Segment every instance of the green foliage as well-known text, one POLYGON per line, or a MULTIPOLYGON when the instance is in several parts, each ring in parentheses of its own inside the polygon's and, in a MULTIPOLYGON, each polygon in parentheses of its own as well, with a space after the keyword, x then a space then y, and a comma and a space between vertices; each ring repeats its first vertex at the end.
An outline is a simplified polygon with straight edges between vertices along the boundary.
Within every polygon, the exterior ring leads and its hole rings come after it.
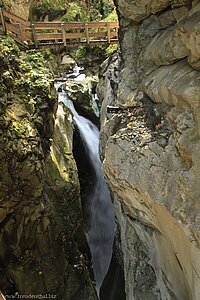
MULTIPOLYGON (((104 18, 108 17, 113 11, 114 9, 115 11, 115 7, 114 4, 112 0, 102 0, 103 5, 103 9, 104 15, 103 13, 104 18)), ((101 1, 100 2, 101 4, 101 1)))
POLYGON ((84 58, 90 55, 97 56, 102 56, 104 57, 106 53, 105 48, 106 50, 106 46, 96 45, 94 46, 83 46, 79 47, 77 51, 76 52, 76 57, 79 58, 84 58))
POLYGON ((11 0, 0 0, 0 6, 7 7, 11 6, 12 2, 11 0))
POLYGON ((71 2, 73 3, 69 3, 67 7, 67 11, 65 15, 62 17, 62 21, 66 22, 71 21, 89 21, 90 19, 90 15, 86 8, 82 6, 75 2, 71 2))
POLYGON ((104 19, 105 22, 117 22, 118 21, 118 17, 117 14, 116 9, 113 9, 104 19))
POLYGON ((95 57, 99 57, 99 60, 102 61, 112 54, 117 51, 118 47, 118 45, 117 44, 113 44, 108 46, 101 45, 89 46, 83 46, 79 47, 77 51, 75 52, 75 56, 77 59, 86 60, 90 58, 90 56, 93 60, 95 57))
POLYGON ((53 11, 59 11, 61 12, 66 9, 65 15, 63 17, 61 14, 56 17, 57 20, 68 21, 99 21, 105 18, 109 18, 114 21, 117 20, 116 12, 113 13, 114 5, 112 0, 105 0, 89 1, 85 0, 81 1, 75 0, 76 1, 67 0, 69 1, 61 0, 34 0, 32 7, 32 17, 34 20, 42 16, 49 15, 53 14, 53 11))
POLYGON ((36 8, 42 12, 45 12, 51 10, 62 10, 66 8, 66 1, 64 0, 38 0, 40 1, 35 0, 33 4, 34 7, 38 7, 36 8))
POLYGON ((108 56, 113 54, 113 53, 117 51, 118 47, 118 45, 116 44, 112 44, 110 45, 106 48, 106 52, 108 56))
POLYGON ((8 36, 4 37, 6 36, 1 36, 0 39, 0 54, 1 56, 5 56, 6 57, 8 55, 13 54, 13 55, 17 53, 18 50, 19 52, 19 48, 12 38, 8 35, 8 36))
POLYGON ((30 113, 33 114, 36 108, 36 104, 40 104, 43 99, 51 99, 50 93, 51 85, 51 79, 52 75, 49 69, 50 62, 48 61, 53 61, 53 56, 49 50, 44 50, 40 51, 36 50, 31 50, 24 52, 20 52, 20 50, 14 41, 10 36, 6 37, 0 36, 0 62, 1 60, 0 69, 1 73, 0 84, 0 95, 4 95, 8 91, 11 89, 13 90, 15 97, 19 97, 19 102, 26 98, 25 103, 30 113))

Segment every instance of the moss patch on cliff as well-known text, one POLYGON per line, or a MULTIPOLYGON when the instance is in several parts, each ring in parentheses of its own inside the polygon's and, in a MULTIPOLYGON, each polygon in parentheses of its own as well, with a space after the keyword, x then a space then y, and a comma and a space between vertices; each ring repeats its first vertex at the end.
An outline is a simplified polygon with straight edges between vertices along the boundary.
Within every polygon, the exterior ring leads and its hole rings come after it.
POLYGON ((52 73, 49 69, 50 62, 52 59, 52 55, 48 50, 42 51, 31 50, 26 52, 21 52, 15 42, 9 37, 0 37, 0 70, 2 75, 0 79, 0 102, 1 112, 0 123, 2 127, 8 126, 10 131, 18 137, 25 137, 28 130, 34 135, 33 131, 36 129, 44 136, 43 145, 47 151, 48 145, 48 140, 53 129, 52 119, 47 117, 46 111, 49 110, 53 112, 53 108, 55 104, 55 94, 53 91, 52 73), (35 129, 29 127, 29 121, 34 122, 35 129), (44 131, 48 128, 48 133, 46 137, 44 135, 44 131))

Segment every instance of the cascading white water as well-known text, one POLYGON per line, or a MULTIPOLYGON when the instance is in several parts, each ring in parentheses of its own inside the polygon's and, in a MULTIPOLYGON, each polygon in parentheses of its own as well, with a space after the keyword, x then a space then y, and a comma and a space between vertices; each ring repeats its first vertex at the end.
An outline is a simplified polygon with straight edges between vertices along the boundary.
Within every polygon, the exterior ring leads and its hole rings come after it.
POLYGON ((88 198, 88 210, 87 214, 89 217, 89 226, 87 232, 87 236, 89 247, 91 252, 94 276, 95 277, 97 294, 99 295, 100 288, 108 271, 112 256, 114 236, 114 213, 109 191, 103 177, 99 155, 99 129, 91 122, 77 113, 72 102, 68 98, 66 93, 63 91, 59 93, 59 101, 62 101, 72 112, 74 121, 79 130, 81 138, 85 147, 94 170, 95 177, 95 182, 93 190, 88 198))

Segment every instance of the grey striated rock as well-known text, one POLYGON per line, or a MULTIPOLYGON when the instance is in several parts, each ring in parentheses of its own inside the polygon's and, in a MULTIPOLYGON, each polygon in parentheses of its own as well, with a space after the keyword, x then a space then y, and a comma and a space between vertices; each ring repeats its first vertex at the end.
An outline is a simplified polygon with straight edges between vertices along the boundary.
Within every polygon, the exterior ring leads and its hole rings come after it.
POLYGON ((101 145, 104 173, 108 183, 114 195, 114 203, 118 227, 120 231, 120 237, 117 242, 123 261, 126 286, 126 296, 128 300, 173 300, 198 300, 200 296, 200 248, 199 244, 200 224, 199 188, 200 168, 199 152, 200 148, 199 132, 200 118, 200 84, 199 61, 200 57, 199 28, 200 4, 196 1, 123 1, 117 0, 120 22, 121 61, 118 65, 119 76, 114 71, 114 64, 103 66, 106 71, 100 78, 99 85, 99 94, 103 102, 101 136, 101 145), (106 105, 113 105, 123 107, 122 111, 112 115, 106 111, 106 105), (113 79, 116 83, 115 88, 111 84, 113 79), (102 89, 104 84, 109 89, 102 89))

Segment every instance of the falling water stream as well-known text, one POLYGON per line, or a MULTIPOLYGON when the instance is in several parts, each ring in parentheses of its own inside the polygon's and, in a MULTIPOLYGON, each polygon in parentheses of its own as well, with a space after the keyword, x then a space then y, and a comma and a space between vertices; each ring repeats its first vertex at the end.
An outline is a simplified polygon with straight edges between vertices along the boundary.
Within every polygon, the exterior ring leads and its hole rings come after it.
POLYGON ((59 93, 59 101, 63 102, 71 111, 73 115, 73 119, 79 131, 83 143, 94 171, 95 181, 93 189, 88 197, 88 201, 87 205, 88 211, 87 213, 89 220, 87 220, 87 230, 86 234, 92 258, 93 271, 96 283, 96 290, 99 297, 100 288, 108 271, 111 260, 113 250, 114 232, 114 214, 109 191, 103 177, 99 155, 99 130, 92 122, 81 116, 77 113, 74 107, 73 102, 69 100, 66 93, 63 91, 59 93))

